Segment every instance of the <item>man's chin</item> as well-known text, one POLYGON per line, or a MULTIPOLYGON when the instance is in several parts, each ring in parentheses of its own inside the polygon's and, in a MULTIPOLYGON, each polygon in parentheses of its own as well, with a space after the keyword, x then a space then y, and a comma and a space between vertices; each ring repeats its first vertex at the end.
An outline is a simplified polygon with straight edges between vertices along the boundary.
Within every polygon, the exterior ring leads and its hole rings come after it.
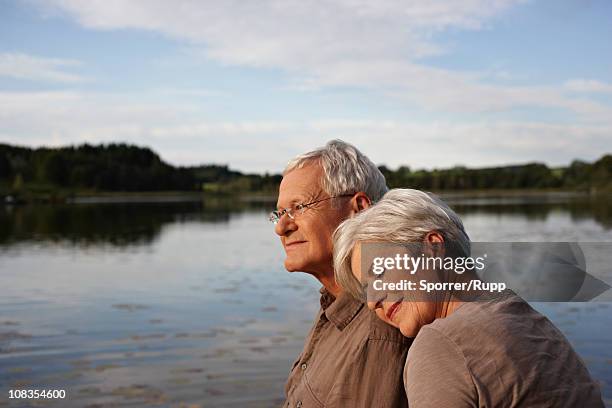
POLYGON ((284 265, 286 270, 289 272, 297 272, 302 271, 303 268, 300 268, 300 265, 296 263, 288 261, 285 261, 284 265))
POLYGON ((296 257, 289 256, 285 258, 284 264, 285 268, 289 272, 306 272, 308 273, 311 269, 311 262, 304 262, 304 260, 296 257))

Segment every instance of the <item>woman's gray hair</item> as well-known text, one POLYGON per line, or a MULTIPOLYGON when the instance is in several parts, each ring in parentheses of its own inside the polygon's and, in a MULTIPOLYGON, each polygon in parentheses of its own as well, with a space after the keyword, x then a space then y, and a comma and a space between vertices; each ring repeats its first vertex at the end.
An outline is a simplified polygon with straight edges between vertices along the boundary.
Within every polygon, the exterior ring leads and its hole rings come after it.
POLYGON ((336 230, 333 235, 334 243, 334 265, 336 282, 346 291, 356 298, 364 300, 363 286, 352 273, 351 262, 354 245, 359 242, 385 242, 397 244, 420 243, 430 231, 436 231, 441 234, 446 242, 452 242, 459 253, 454 256, 470 256, 470 241, 464 229, 461 219, 448 205, 435 195, 414 189, 393 189, 386 193, 380 201, 371 207, 344 221, 336 230))
POLYGON ((365 156, 354 146, 340 140, 331 140, 325 146, 298 156, 291 160, 283 172, 283 175, 312 163, 318 163, 323 167, 324 177, 322 181, 322 189, 331 196, 356 193, 360 191, 365 192, 372 202, 378 201, 388 190, 384 176, 372 161, 365 156))

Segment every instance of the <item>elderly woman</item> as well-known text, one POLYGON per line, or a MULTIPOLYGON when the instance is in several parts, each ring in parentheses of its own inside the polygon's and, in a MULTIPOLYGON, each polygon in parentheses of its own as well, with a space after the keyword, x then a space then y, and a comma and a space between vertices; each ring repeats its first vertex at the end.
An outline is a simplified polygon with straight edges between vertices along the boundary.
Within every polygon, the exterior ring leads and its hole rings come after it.
MULTIPOLYGON (((344 290, 359 299, 367 298, 367 304, 382 320, 398 328, 406 337, 415 337, 405 364, 404 382, 410 407, 597 407, 603 407, 599 387, 591 378, 584 364, 563 335, 549 320, 508 289, 495 296, 481 296, 448 290, 433 297, 425 297, 407 289, 394 298, 391 292, 372 293, 371 274, 372 251, 388 252, 388 246, 372 247, 372 243, 389 243, 398 246, 418 243, 418 256, 466 257, 470 255, 470 242, 459 217, 444 203, 434 196, 417 190, 398 189, 390 191, 374 206, 340 225, 334 235, 334 263, 337 281, 344 290), (366 291, 361 282, 370 282, 366 291), (362 262, 362 252, 367 262, 362 262)), ((469 272, 461 274, 421 270, 402 274, 414 283, 421 276, 435 276, 438 282, 461 283, 476 276, 469 272)), ((377 278, 388 282, 398 272, 396 263, 386 264, 384 274, 378 273, 377 278)), ((397 261, 403 260, 401 254, 396 254, 397 261)))

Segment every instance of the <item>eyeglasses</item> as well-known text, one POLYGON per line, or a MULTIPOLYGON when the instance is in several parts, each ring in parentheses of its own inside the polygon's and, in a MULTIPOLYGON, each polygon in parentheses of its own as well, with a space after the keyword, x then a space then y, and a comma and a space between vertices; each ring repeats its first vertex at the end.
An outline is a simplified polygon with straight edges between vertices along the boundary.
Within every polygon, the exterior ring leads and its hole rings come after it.
POLYGON ((355 194, 343 194, 329 197, 307 203, 302 203, 298 204, 291 208, 284 208, 286 209, 272 211, 269 215, 268 220, 274 224, 277 224, 285 213, 290 219, 294 220, 298 214, 302 214, 310 207, 315 204, 335 198, 346 197, 350 197, 355 194))

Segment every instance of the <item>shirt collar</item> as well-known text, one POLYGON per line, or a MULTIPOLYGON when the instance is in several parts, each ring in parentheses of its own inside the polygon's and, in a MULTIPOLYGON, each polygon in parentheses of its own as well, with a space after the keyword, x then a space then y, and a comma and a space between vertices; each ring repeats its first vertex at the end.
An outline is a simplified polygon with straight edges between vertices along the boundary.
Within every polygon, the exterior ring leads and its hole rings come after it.
POLYGON ((338 330, 343 330, 354 318, 364 305, 363 303, 355 299, 347 293, 343 292, 336 298, 323 287, 320 290, 321 296, 320 301, 323 312, 327 319, 333 323, 338 330))

